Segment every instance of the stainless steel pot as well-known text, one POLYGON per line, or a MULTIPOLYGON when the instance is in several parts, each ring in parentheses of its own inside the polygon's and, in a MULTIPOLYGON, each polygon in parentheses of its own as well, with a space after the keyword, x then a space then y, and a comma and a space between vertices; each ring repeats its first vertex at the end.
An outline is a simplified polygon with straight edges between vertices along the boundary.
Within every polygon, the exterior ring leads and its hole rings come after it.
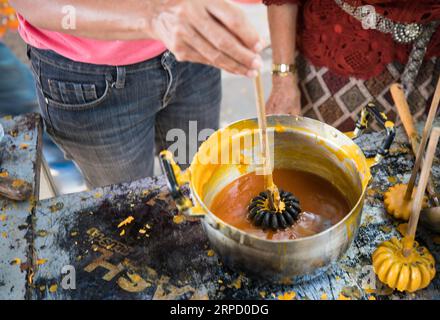
MULTIPOLYGON (((347 135, 324 123, 307 118, 291 116, 268 116, 268 126, 274 137, 270 143, 273 151, 275 168, 293 168, 316 174, 332 182, 347 199, 353 209, 340 222, 319 234, 299 239, 279 241, 267 240, 244 232, 224 222, 209 210, 214 197, 227 185, 242 175, 258 170, 259 143, 257 138, 248 148, 236 142, 245 140, 256 133, 258 129, 257 119, 242 120, 216 132, 201 145, 188 170, 183 173, 174 162, 170 153, 166 151, 161 153, 162 166, 168 177, 171 193, 180 211, 186 215, 199 218, 213 248, 231 268, 274 282, 296 282, 312 277, 340 258, 346 252, 356 235, 360 225, 362 209, 368 184, 371 178, 369 163, 361 150, 347 135), (212 163, 205 160, 232 148, 235 142, 239 147, 239 161, 212 163), (192 200, 184 196, 181 190, 181 185, 189 184, 192 200), (242 160, 251 157, 252 161, 247 162, 242 160), (221 139, 226 135, 228 139, 221 139)), ((358 124, 358 134, 366 123, 361 121, 358 124)), ((394 136, 385 143, 389 147, 394 136)))

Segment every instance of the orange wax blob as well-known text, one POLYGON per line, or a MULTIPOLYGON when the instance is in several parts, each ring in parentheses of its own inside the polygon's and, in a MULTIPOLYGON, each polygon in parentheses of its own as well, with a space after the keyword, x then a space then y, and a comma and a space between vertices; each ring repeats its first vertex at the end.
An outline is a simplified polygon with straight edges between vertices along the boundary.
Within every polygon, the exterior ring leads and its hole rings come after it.
MULTIPOLYGON (((413 193, 411 199, 407 200, 405 199, 405 195, 407 188, 407 184, 396 184, 388 189, 388 190, 384 195, 384 205, 387 212, 391 215, 398 219, 408 221, 410 217, 414 200, 414 197, 416 192, 416 188, 414 188, 413 193)), ((422 204, 422 208, 426 208, 428 205, 428 198, 425 196, 422 204)))
POLYGON ((262 229, 253 225, 247 218, 249 202, 264 189, 264 176, 251 173, 240 177, 225 187, 214 199, 209 209, 224 222, 241 230, 259 237, 274 240, 286 240, 309 236, 321 232, 335 224, 350 212, 351 207, 346 199, 339 190, 328 181, 314 174, 292 169, 275 169, 273 173, 274 180, 278 188, 293 193, 298 198, 303 211, 295 224, 287 229, 275 231, 262 229))

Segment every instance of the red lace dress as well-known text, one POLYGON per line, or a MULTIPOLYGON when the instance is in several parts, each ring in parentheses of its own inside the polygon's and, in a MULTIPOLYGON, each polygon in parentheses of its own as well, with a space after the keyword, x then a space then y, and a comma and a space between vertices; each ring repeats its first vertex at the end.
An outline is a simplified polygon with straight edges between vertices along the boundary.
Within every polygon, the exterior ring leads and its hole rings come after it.
MULTIPOLYGON (((325 66, 340 74, 366 79, 380 74, 385 66, 393 61, 398 61, 404 64, 407 60, 412 44, 406 45, 398 44, 392 40, 391 35, 372 29, 364 30, 360 22, 346 13, 332 0, 262 0, 267 5, 273 4, 296 3, 301 5, 298 30, 299 34, 299 48, 306 57, 316 66, 325 66)), ((374 5, 376 12, 389 18, 395 22, 409 23, 414 22, 425 24, 431 21, 440 19, 440 0, 400 0, 396 1, 384 0, 370 0, 366 1, 354 0, 344 0, 353 6, 374 5)), ((440 55, 440 30, 436 31, 431 40, 427 53, 426 58, 440 55)))
MULTIPOLYGON (((303 93, 303 114, 315 118, 341 128, 348 129, 353 125, 359 111, 370 99, 375 99, 377 103, 391 118, 395 118, 394 107, 388 88, 392 82, 398 80, 412 48, 412 44, 405 45, 396 43, 390 35, 371 29, 363 30, 361 22, 347 14, 332 0, 262 0, 267 5, 280 5, 288 3, 299 4, 298 27, 298 49, 307 62, 303 61, 307 66, 300 68, 301 86, 303 93)), ((373 5, 378 13, 396 22, 409 23, 414 22, 425 24, 433 20, 440 20, 440 0, 364 0, 344 0, 352 6, 373 5)), ((409 98, 413 113, 419 116, 423 114, 424 108, 432 94, 433 86, 428 81, 436 71, 440 71, 440 63, 434 58, 440 56, 440 28, 432 36, 416 85, 417 88, 409 98)))

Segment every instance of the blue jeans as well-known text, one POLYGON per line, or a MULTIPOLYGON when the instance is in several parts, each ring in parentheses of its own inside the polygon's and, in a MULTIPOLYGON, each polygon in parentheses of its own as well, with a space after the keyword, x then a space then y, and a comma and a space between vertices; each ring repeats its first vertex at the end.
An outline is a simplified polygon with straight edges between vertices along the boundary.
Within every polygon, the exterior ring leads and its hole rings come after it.
POLYGON ((4 43, 0 42, 0 116, 9 115, 17 115, 30 112, 37 112, 38 106, 34 80, 28 67, 21 62, 4 43))
MULTIPOLYGON (((207 129, 218 129, 221 95, 221 78, 219 70, 205 65, 177 62, 173 54, 168 51, 156 58, 137 64, 120 67, 87 64, 72 61, 51 51, 29 48, 29 55, 37 84, 39 103, 47 131, 63 150, 67 158, 74 160, 81 171, 89 187, 94 187, 131 181, 153 175, 155 150, 159 151, 167 148, 174 143, 175 135, 171 134, 167 140, 167 132, 182 132, 186 138, 190 136, 190 122, 197 123, 197 132, 207 129)), ((188 159, 192 159, 193 150, 189 150, 190 143, 187 144, 188 159)))

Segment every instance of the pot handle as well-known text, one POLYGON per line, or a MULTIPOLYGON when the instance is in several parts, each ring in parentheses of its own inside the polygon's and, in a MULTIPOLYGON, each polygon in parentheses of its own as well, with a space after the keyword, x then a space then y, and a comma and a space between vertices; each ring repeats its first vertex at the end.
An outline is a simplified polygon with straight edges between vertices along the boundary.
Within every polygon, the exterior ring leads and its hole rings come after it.
POLYGON ((171 197, 172 197, 176 204, 177 209, 184 215, 190 217, 200 217, 205 215, 202 208, 201 209, 198 205, 194 205, 192 200, 182 192, 181 187, 185 184, 189 182, 189 171, 182 172, 181 168, 176 164, 170 151, 166 150, 160 152, 159 156, 162 170, 166 176, 168 188, 169 188, 171 197))
POLYGON ((375 157, 374 165, 378 164, 381 160, 389 154, 389 150, 395 138, 396 133, 395 128, 394 122, 390 121, 384 113, 379 111, 377 107, 373 102, 369 102, 363 109, 359 118, 356 124, 356 127, 353 134, 353 139, 358 137, 362 135, 364 131, 368 128, 368 124, 372 116, 386 132, 386 136, 382 144, 379 148, 375 157))

